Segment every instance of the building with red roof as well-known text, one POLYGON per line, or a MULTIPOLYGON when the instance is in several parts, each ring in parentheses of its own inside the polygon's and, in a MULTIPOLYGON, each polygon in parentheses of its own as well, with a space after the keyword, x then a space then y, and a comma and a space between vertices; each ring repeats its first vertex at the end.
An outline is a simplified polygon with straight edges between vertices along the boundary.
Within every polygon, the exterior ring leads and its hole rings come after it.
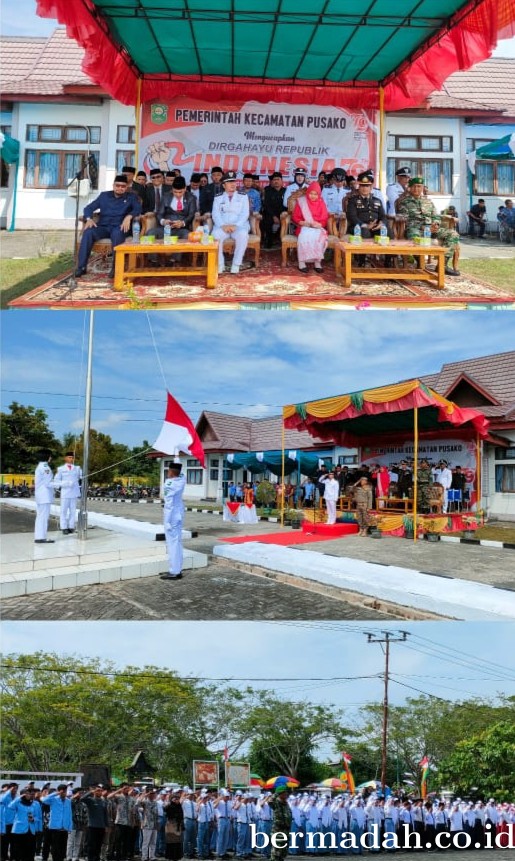
MULTIPOLYGON (((114 101, 82 72, 83 51, 74 40, 68 39, 64 28, 58 26, 49 37, 2 37, 1 45, 3 65, 2 98, 0 122, 2 132, 8 132, 21 143, 16 214, 16 225, 21 228, 72 228, 74 223, 75 201, 68 196, 67 187, 88 147, 98 160, 99 172, 89 197, 80 202, 85 205, 98 190, 110 188, 114 175, 126 161, 134 161, 135 139, 135 109, 114 101)), ((468 151, 515 131, 515 59, 490 59, 464 72, 455 73, 445 83, 442 91, 432 94, 419 108, 387 115, 386 181, 392 182, 399 167, 409 165, 414 173, 423 175, 438 211, 453 203, 461 215, 461 227, 465 230, 469 199, 466 156, 468 151)), ((488 221, 495 225, 498 206, 507 198, 515 196, 515 161, 478 163, 473 198, 485 197, 488 221)), ((4 191, 0 208, 0 224, 4 227, 12 207, 12 193, 15 167, 3 167, 2 180, 4 191)))

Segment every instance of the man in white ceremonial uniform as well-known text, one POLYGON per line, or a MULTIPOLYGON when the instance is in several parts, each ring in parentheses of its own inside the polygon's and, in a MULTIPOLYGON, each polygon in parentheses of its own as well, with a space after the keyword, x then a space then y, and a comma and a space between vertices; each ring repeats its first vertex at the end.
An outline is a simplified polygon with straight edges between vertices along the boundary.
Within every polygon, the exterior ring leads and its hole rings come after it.
POLYGON ((160 575, 161 580, 173 580, 182 579, 183 550, 182 543, 182 529, 184 513, 183 495, 186 481, 185 477, 182 473, 182 464, 174 462, 168 467, 168 476, 164 483, 164 524, 169 566, 169 570, 160 575))
POLYGON ((231 270, 231 274, 238 274, 247 246, 250 227, 249 218, 250 212, 248 195, 243 191, 239 192, 236 188, 236 172, 228 171, 223 177, 222 182, 224 189, 223 193, 214 196, 212 215, 213 225, 212 235, 219 242, 218 257, 218 270, 220 275, 225 272, 225 261, 223 247, 224 239, 234 239, 235 247, 231 270))
POLYGON ((396 200, 407 190, 410 177, 411 177, 411 171, 409 167, 401 167, 396 172, 396 182, 388 184, 386 189, 386 193, 388 204, 387 214, 392 215, 396 215, 395 204, 396 200))
POLYGON ((329 472, 327 476, 320 479, 320 481, 324 483, 324 499, 326 504, 327 514, 327 523, 333 525, 336 521, 336 504, 339 498, 340 488, 339 483, 335 478, 334 472, 329 472))
POLYGON ((35 543, 55 543, 53 540, 47 539, 48 525, 51 507, 54 497, 54 478, 53 473, 50 467, 51 456, 48 452, 44 454, 45 459, 38 463, 35 473, 35 494, 36 510, 35 533, 35 543))
POLYGON ((57 470, 54 482, 55 487, 60 489, 60 528, 64 534, 72 534, 75 529, 75 517, 77 500, 81 494, 80 483, 82 479, 82 469, 74 463, 75 456, 73 451, 67 451, 65 457, 65 463, 61 466, 57 470))
POLYGON ((452 482, 452 471, 449 469, 447 461, 441 460, 439 465, 439 469, 437 474, 436 481, 444 487, 444 493, 442 510, 443 514, 447 512, 448 504, 448 490, 450 489, 452 482))

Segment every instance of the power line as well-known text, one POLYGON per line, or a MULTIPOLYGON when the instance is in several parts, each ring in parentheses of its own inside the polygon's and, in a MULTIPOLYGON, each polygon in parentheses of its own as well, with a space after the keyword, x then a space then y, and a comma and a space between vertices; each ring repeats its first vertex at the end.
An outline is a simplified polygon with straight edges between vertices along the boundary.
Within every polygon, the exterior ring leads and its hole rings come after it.
MULTIPOLYGON (((163 404, 163 398, 138 398, 126 396, 116 396, 94 395, 93 400, 99 400, 122 401, 156 403, 163 404)), ((222 402, 210 400, 187 400, 181 399, 182 404, 198 405, 203 406, 207 404, 218 406, 232 406, 255 407, 257 403, 237 402, 222 402)), ((7 393, 22 394, 35 394, 49 396, 55 396, 73 398, 77 397, 76 393, 54 392, 32 390, 10 389, 3 388, 3 392, 7 393)), ((282 409, 283 404, 260 404, 259 406, 277 409, 282 409)))
POLYGON ((103 671, 99 670, 80 669, 65 666, 55 667, 42 667, 23 664, 12 663, 0 663, 1 668, 7 669, 32 670, 40 672, 59 673, 70 673, 76 675, 108 676, 138 679, 146 678, 153 679, 161 678, 175 681, 232 682, 324 682, 332 683, 339 681, 350 681, 380 678, 381 674, 373 674, 357 676, 313 677, 219 677, 184 676, 155 673, 112 671, 107 670, 103 671))

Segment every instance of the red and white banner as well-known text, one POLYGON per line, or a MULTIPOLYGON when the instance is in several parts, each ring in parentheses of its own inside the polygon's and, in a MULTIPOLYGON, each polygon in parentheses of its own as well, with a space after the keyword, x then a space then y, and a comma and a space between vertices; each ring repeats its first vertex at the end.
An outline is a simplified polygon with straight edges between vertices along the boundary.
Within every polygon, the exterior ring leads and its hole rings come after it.
MULTIPOLYGON (((476 445, 474 441, 454 439, 435 439, 437 440, 420 441, 418 446, 419 458, 427 458, 432 465, 437 465, 440 460, 446 460, 451 469, 459 464, 467 479, 467 483, 473 483, 475 479, 476 467, 476 445)), ((374 447, 362 447, 361 452, 361 462, 369 465, 377 463, 388 466, 398 463, 402 460, 412 461, 414 456, 414 446, 413 441, 408 441, 397 446, 374 447)))
POLYGON ((286 180, 291 179, 295 167, 304 167, 309 177, 315 178, 321 170, 330 171, 336 167, 342 167, 355 176, 361 171, 376 165, 378 111, 359 109, 349 110, 330 106, 248 102, 241 104, 200 102, 186 97, 179 97, 170 101, 150 101, 141 107, 140 161, 145 169, 159 168, 164 171, 179 168, 188 180, 192 172, 209 172, 214 165, 221 165, 224 171, 251 172, 265 179, 274 171, 280 171, 286 180))

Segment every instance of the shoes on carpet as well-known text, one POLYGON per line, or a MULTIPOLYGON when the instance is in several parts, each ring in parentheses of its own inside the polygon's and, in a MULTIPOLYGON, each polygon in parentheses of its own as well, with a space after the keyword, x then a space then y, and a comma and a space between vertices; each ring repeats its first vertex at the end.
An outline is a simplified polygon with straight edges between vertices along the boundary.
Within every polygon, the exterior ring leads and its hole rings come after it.
POLYGON ((322 274, 324 270, 323 271, 323 267, 319 266, 314 266, 314 271, 318 274, 322 274))
POLYGON ((240 266, 238 265, 233 264, 230 270, 231 274, 239 274, 240 270, 240 266))
POLYGON ((453 268, 446 266, 445 269, 445 274, 450 276, 457 277, 461 274, 460 273, 459 271, 453 268))
POLYGON ((79 278, 86 274, 88 272, 87 271, 86 267, 78 267, 75 271, 74 276, 75 278, 79 278))
POLYGON ((36 539, 34 543, 41 544, 52 544, 56 542, 54 540, 46 539, 36 539))
POLYGON ((225 270, 225 266, 218 268, 218 274, 221 275, 225 274, 226 268, 225 270))
POLYGON ((309 273, 309 271, 307 267, 302 267, 298 266, 298 272, 304 275, 308 275, 309 273))

